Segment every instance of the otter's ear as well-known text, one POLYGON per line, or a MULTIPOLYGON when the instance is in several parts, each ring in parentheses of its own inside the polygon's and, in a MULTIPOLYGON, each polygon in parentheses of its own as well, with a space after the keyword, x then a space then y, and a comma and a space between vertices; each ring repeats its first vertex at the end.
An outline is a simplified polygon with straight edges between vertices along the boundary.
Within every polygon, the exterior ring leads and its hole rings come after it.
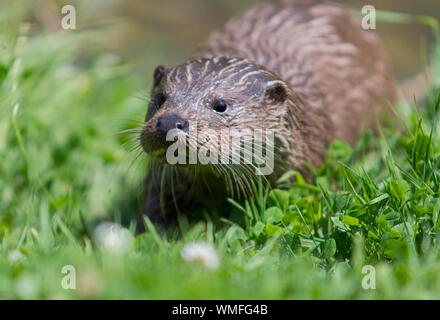
POLYGON ((159 85, 162 80, 167 73, 168 71, 166 67, 162 65, 161 65, 157 67, 154 72, 154 86, 155 86, 159 85))
POLYGON ((267 84, 266 93, 266 97, 270 100, 277 103, 282 103, 286 101, 288 97, 287 88, 285 84, 281 81, 272 81, 267 84))

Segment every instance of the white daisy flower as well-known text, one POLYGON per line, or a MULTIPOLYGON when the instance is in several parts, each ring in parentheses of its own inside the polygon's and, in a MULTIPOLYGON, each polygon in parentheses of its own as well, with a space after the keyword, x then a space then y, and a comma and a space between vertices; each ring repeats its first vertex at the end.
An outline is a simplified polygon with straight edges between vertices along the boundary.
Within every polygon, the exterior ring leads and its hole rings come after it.
POLYGON ((26 256, 21 252, 17 250, 14 250, 10 252, 8 256, 10 262, 13 263, 18 262, 26 258, 26 256))
POLYGON ((181 251, 181 255, 184 260, 188 262, 200 262, 206 267, 210 269, 215 269, 219 266, 220 262, 219 256, 213 246, 208 243, 195 242, 197 243, 192 243, 185 245, 181 251))
POLYGON ((30 275, 23 275, 19 277, 15 283, 15 291, 18 296, 22 299, 36 299, 38 296, 39 289, 36 280, 30 275))
POLYGON ((104 222, 99 225, 95 230, 95 239, 98 245, 102 248, 112 253, 121 254, 126 253, 130 249, 132 241, 130 233, 120 225, 108 222, 104 222))

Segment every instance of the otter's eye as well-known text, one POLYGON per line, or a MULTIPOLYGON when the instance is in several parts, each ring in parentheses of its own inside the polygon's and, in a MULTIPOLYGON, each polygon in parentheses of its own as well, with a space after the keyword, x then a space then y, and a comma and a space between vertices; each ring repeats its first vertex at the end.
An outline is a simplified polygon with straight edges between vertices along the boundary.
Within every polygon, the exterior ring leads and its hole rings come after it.
POLYGON ((223 113, 227 111, 227 103, 223 100, 216 100, 214 104, 214 111, 218 112, 219 113, 223 113))
POLYGON ((156 100, 155 98, 157 108, 159 108, 165 103, 166 99, 166 98, 165 94, 161 93, 160 93, 156 96, 156 100))

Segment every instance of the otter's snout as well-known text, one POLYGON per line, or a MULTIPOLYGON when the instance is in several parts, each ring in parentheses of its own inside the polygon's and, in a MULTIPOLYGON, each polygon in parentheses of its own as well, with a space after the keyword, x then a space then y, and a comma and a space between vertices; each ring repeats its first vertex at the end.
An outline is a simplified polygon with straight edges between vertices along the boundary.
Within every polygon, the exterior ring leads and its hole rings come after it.
POLYGON ((184 120, 178 116, 173 114, 174 115, 166 115, 161 117, 157 120, 155 128, 157 132, 164 134, 166 134, 171 130, 176 129, 180 130, 185 131, 188 129, 189 124, 187 120, 184 120))
POLYGON ((189 132, 189 121, 183 119, 179 116, 175 114, 171 114, 169 115, 163 115, 157 118, 157 120, 153 119, 146 123, 143 128, 141 134, 141 142, 142 146, 147 153, 153 153, 162 152, 169 147, 172 143, 169 141, 167 141, 167 134, 174 130, 185 132, 189 132))

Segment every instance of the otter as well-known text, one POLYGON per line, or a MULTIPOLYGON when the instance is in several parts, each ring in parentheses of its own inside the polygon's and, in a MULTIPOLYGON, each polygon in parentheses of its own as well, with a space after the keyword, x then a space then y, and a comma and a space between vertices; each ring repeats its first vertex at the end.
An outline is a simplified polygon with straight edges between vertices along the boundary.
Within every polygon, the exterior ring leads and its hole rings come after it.
MULTIPOLYGON (((281 174, 290 169, 308 175, 308 165, 319 166, 325 157, 327 148, 332 141, 339 139, 353 145, 361 132, 367 129, 375 130, 377 118, 384 110, 390 113, 387 104, 395 101, 396 93, 381 43, 373 31, 362 30, 360 19, 352 17, 347 7, 324 0, 279 0, 262 4, 227 22, 224 27, 212 33, 206 42, 187 62, 172 68, 160 66, 154 70, 151 98, 140 138, 142 146, 150 156, 151 166, 146 178, 141 212, 157 225, 166 226, 173 222, 179 214, 190 215, 192 198, 200 192, 204 198, 221 203, 237 189, 235 197, 248 194, 258 177, 255 173, 258 167, 255 163, 210 165, 201 163, 181 165, 168 163, 165 155, 174 140, 168 140, 167 135, 172 131, 183 138, 183 144, 199 151, 207 145, 209 139, 192 140, 194 132, 255 129, 273 130, 274 137, 272 154, 275 158, 272 173, 263 177, 272 186, 281 174)), ((222 147, 232 145, 230 137, 219 143, 222 147)), ((242 142, 237 146, 245 153, 242 142)))

